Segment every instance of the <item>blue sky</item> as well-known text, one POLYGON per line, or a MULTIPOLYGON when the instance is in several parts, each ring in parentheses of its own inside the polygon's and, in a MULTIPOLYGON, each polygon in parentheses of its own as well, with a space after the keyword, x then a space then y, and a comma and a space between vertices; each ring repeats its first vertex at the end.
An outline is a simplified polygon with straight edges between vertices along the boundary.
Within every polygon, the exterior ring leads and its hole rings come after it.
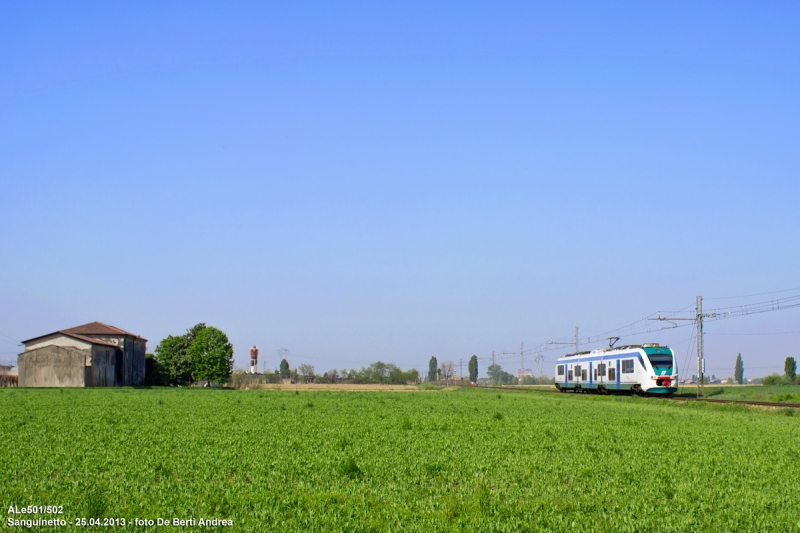
MULTIPOLYGON (((423 369, 432 354, 440 360, 484 356, 570 334, 576 324, 586 333, 607 331, 657 311, 693 307, 695 296, 724 297, 799 287, 800 69, 800 6, 787 2, 355 3, 29 3, 0 5, 0 333, 16 340, 98 319, 145 336, 152 350, 160 339, 203 321, 227 331, 242 364, 255 343, 272 368, 277 348, 289 348, 291 364, 311 363, 319 370, 359 366, 378 359, 423 369)), ((740 350, 749 376, 781 371, 784 357, 798 354, 800 334, 731 336, 711 334, 800 331, 800 309, 708 324, 706 346, 709 372, 729 376, 740 350)), ((688 328, 629 340, 672 343, 685 352, 690 334, 688 328)), ((14 358, 15 342, 0 341, 0 359, 14 358)), ((706 307, 749 300, 706 301, 706 307)), ((502 365, 513 372, 519 365, 513 358, 502 365)))

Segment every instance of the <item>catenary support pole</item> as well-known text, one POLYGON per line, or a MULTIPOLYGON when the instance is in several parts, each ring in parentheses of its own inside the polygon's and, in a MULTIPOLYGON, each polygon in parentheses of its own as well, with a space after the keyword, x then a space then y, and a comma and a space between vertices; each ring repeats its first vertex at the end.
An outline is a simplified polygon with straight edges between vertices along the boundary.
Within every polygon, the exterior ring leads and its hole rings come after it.
POLYGON ((702 398, 704 395, 704 372, 705 368, 703 353, 703 321, 702 296, 696 296, 696 345, 698 372, 697 397, 702 398))

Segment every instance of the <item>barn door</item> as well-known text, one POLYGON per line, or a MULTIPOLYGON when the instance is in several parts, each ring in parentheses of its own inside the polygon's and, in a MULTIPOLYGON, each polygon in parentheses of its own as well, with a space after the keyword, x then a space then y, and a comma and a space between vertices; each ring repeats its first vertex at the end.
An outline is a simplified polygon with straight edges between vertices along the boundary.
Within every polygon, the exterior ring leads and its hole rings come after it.
POLYGON ((117 349, 115 352, 115 381, 114 386, 122 386, 124 377, 123 359, 123 355, 121 350, 117 349))

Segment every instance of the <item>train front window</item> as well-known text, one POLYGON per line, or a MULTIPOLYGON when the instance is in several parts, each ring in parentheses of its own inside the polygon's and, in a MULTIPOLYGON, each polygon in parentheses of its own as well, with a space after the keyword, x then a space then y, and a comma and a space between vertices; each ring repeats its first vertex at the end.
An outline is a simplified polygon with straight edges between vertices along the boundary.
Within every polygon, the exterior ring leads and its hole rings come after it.
POLYGON ((672 355, 666 354, 653 354, 647 356, 656 373, 660 372, 662 370, 670 370, 673 366, 673 359, 672 355))

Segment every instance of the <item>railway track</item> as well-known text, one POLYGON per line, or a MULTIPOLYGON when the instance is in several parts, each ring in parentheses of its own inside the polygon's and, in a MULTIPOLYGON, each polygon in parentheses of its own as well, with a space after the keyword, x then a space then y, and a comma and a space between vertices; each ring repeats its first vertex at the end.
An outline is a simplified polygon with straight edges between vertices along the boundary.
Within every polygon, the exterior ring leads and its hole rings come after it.
MULTIPOLYGON (((775 408, 779 407, 800 409, 800 403, 771 402, 747 400, 732 400, 726 399, 704 398, 680 397, 672 396, 674 397, 662 397, 661 399, 674 401, 701 402, 725 404, 739 404, 755 406, 771 407, 775 408)), ((520 387, 493 387, 481 387, 496 390, 507 390, 530 392, 553 393, 562 393, 554 389, 539 389, 520 387)))

